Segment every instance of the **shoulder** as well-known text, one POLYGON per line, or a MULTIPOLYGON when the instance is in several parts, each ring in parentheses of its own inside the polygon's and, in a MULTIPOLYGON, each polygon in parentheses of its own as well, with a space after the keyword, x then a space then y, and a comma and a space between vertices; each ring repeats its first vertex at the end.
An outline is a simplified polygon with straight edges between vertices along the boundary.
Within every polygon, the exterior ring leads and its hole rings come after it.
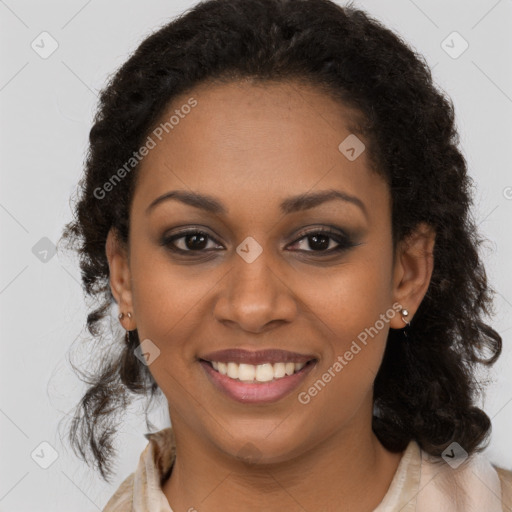
POLYGON ((159 478, 161 485, 168 476, 175 459, 176 451, 176 443, 174 433, 172 427, 167 427, 157 432, 145 434, 146 440, 147 438, 149 442, 146 450, 151 450, 147 457, 151 457, 151 462, 154 466, 159 478))
POLYGON ((109 500, 101 512, 129 512, 132 510, 133 496, 133 487, 135 472, 129 475, 121 484, 109 500))
POLYGON ((131 512, 134 502, 138 503, 142 500, 157 501, 162 499, 161 490, 161 485, 171 470, 175 456, 175 439, 171 426, 156 432, 143 435, 149 441, 140 455, 137 469, 125 479, 106 504, 102 512, 131 512))
POLYGON ((505 510, 512 509, 512 471, 502 468, 495 466, 493 466, 497 473, 499 477, 501 485, 502 497, 503 505, 505 510))
POLYGON ((512 472, 499 468, 494 467, 483 453, 476 453, 469 457, 455 454, 453 449, 446 457, 431 456, 422 451, 421 477, 420 492, 418 493, 417 512, 431 511, 434 503, 439 510, 474 512, 484 511, 489 512, 501 512, 510 509, 510 501, 512 481, 512 472))

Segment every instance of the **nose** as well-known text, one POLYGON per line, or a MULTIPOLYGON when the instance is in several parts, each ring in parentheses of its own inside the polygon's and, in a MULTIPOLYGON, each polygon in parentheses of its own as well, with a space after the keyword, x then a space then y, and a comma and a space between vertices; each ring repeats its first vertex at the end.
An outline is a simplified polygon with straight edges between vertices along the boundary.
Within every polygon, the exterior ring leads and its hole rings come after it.
POLYGON ((281 324, 292 322, 298 312, 297 301, 284 273, 277 270, 279 265, 271 265, 270 259, 265 258, 265 251, 256 260, 249 263, 237 255, 234 259, 232 270, 223 279, 218 298, 214 308, 214 315, 218 321, 227 325, 236 326, 242 330, 253 333, 260 333, 281 324))

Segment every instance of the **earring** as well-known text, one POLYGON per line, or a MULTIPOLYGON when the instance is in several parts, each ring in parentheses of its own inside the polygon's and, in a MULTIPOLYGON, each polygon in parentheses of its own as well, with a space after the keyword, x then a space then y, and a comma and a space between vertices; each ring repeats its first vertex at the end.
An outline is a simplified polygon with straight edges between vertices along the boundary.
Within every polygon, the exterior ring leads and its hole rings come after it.
POLYGON ((410 325, 410 321, 407 320, 409 313, 407 309, 403 309, 400 311, 402 320, 405 324, 403 331, 404 338, 408 338, 408 333, 407 335, 410 325))
MULTIPOLYGON (((126 330, 125 335, 125 341, 126 345, 130 346, 130 341, 129 332, 131 331, 126 330)), ((124 318, 125 314, 121 312, 118 316, 119 320, 121 320, 124 318)), ((130 319, 132 318, 132 314, 131 312, 127 312, 126 316, 130 319)))

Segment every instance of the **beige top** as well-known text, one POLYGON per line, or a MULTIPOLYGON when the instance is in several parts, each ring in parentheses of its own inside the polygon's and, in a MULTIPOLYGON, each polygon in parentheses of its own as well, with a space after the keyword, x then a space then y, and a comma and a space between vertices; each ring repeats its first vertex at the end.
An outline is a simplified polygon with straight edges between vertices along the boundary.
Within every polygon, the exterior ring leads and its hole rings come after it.
MULTIPOLYGON (((455 464, 448 464, 442 457, 433 457, 422 451, 416 441, 411 441, 405 450, 389 488, 381 503, 372 512, 512 512, 512 472, 494 466, 481 454, 475 454, 455 468, 455 464)), ((137 469, 124 480, 104 508, 102 512, 173 512, 162 490, 162 485, 170 474, 175 456, 175 439, 171 426, 154 433, 145 435, 149 442, 140 457, 137 469)))

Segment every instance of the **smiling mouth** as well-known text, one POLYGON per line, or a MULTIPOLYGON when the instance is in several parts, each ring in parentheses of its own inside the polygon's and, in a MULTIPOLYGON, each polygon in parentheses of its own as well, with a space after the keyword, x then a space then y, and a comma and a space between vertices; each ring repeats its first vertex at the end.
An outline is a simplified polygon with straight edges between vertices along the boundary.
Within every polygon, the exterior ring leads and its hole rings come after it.
POLYGON ((312 359, 306 362, 286 362, 264 363, 255 365, 242 363, 237 363, 233 361, 226 362, 220 361, 211 361, 200 358, 200 361, 209 365, 215 371, 237 382, 252 383, 266 383, 276 381, 293 375, 300 372, 306 367, 315 363, 317 359, 312 359))

